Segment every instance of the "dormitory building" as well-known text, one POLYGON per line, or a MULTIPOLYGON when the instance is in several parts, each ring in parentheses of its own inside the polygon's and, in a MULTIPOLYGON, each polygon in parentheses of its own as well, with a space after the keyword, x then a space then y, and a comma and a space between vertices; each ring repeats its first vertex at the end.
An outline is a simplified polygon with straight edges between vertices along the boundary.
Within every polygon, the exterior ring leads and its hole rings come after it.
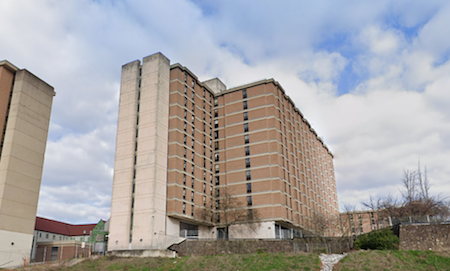
POLYGON ((290 238, 313 232, 317 216, 336 220, 339 215, 333 160, 333 155, 278 82, 272 79, 263 80, 229 89, 217 78, 202 82, 187 68, 179 64, 173 64, 160 52, 124 65, 122 71, 109 239, 108 250, 164 249, 183 238, 290 238), (239 211, 239 220, 244 213, 243 223, 230 223, 230 213, 239 211), (250 223, 255 223, 251 230, 245 228, 250 223))

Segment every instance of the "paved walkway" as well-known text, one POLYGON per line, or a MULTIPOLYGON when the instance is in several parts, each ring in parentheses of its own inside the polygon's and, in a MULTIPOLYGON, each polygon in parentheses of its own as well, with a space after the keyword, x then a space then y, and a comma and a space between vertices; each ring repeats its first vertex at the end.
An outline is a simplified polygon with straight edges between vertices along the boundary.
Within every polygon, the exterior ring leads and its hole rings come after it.
POLYGON ((333 266, 337 263, 348 254, 345 253, 343 254, 321 254, 319 257, 322 263, 322 267, 321 271, 331 271, 333 270, 333 266))

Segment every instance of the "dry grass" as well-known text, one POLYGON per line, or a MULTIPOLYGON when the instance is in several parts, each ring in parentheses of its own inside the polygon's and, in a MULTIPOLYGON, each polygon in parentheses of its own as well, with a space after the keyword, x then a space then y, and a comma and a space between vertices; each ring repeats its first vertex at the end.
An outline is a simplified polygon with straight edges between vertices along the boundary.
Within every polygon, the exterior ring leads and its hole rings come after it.
MULTIPOLYGON (((70 267, 71 261, 67 261, 33 266, 17 270, 33 271, 56 270, 63 271, 74 270, 78 271, 85 270, 114 270, 143 271, 147 270, 174 271, 186 270, 207 271, 266 270, 320 270, 320 261, 317 254, 304 254, 263 253, 259 254, 244 254, 182 257, 173 259, 167 258, 127 258, 105 257, 94 259, 87 259, 80 263, 70 267)), ((344 271, 363 270, 383 270, 406 271, 424 270, 428 271, 443 270, 450 270, 450 252, 414 251, 359 251, 351 252, 335 266, 335 270, 344 271)))
POLYGON ((206 256, 200 256, 184 257, 172 259, 168 258, 127 258, 105 257, 97 259, 88 259, 71 267, 69 265, 69 261, 57 263, 41 265, 37 265, 19 269, 28 271, 59 270, 63 271, 68 270, 121 270, 138 271, 150 270, 173 271, 183 270, 210 271, 263 270, 320 270, 320 262, 317 254, 285 254, 281 253, 277 254, 262 253, 260 254, 253 254, 206 256))
POLYGON ((450 271, 450 252, 415 251, 378 250, 372 251, 358 251, 350 253, 335 266, 334 270, 342 271, 377 270, 413 271, 420 270, 428 271, 443 270, 450 271))

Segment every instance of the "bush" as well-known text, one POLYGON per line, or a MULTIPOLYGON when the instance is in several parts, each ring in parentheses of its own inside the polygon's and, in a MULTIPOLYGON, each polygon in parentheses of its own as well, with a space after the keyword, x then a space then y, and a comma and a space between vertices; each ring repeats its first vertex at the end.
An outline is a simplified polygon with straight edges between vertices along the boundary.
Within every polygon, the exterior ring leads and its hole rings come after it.
POLYGON ((384 250, 389 250, 398 249, 399 238, 388 228, 377 231, 371 232, 367 234, 362 235, 357 238, 354 244, 356 249, 361 249, 384 250))

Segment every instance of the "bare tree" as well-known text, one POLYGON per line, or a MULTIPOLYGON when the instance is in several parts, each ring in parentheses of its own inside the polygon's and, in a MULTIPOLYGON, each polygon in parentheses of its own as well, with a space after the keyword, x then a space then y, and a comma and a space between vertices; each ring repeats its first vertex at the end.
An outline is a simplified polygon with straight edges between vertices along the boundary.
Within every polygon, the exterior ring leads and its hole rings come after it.
POLYGON ((233 228, 233 232, 246 233, 252 233, 256 232, 260 225, 259 213, 248 204, 242 197, 238 197, 230 188, 217 188, 215 194, 216 198, 209 206, 199 211, 199 215, 204 220, 213 222, 217 226, 218 230, 223 230, 222 234, 224 239, 229 239, 230 226, 235 225, 237 226, 233 228))
POLYGON ((343 213, 340 215, 338 224, 340 235, 341 233, 341 237, 349 237, 353 235, 353 231, 356 227, 355 223, 354 222, 353 215, 356 209, 356 206, 348 203, 344 203, 343 208, 343 213))

